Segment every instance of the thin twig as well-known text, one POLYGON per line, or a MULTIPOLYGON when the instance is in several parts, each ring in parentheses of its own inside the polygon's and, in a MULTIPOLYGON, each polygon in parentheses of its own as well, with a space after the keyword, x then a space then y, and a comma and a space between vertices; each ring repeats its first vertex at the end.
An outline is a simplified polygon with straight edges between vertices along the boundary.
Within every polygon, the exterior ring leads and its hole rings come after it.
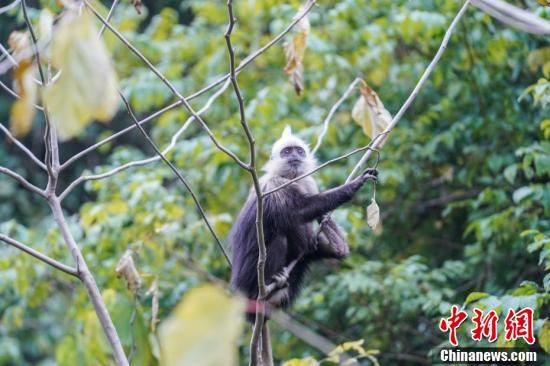
POLYGON ((32 161, 38 165, 41 169, 46 170, 46 168, 45 164, 38 159, 29 149, 12 135, 10 131, 6 127, 1 124, 0 125, 0 129, 7 137, 13 143, 29 157, 32 161))
MULTIPOLYGON (((124 129, 92 145, 78 153, 74 155, 62 164, 60 168, 61 171, 65 169, 70 165, 85 155, 97 149, 101 146, 127 133, 136 128, 136 125, 132 124, 124 129)), ((140 125, 147 123, 166 112, 182 104, 179 100, 161 109, 146 117, 139 121, 140 125)))
POLYGON ((526 32, 541 35, 550 35, 550 22, 530 12, 501 0, 472 0, 472 5, 487 13, 507 25, 518 28, 526 32))
MULTIPOLYGON (((309 171, 278 186, 274 188, 263 193, 263 198, 282 189, 323 169, 325 167, 338 161, 343 160, 359 152, 365 151, 367 150, 371 151, 375 151, 378 155, 378 162, 379 158, 379 152, 376 150, 371 148, 370 144, 363 147, 354 150, 345 154, 329 160, 309 171)), ((374 164, 377 165, 378 163, 374 164)))
MULTIPOLYGON (((248 170, 251 176, 256 196, 256 229, 258 248, 257 278, 258 286, 258 299, 266 299, 265 269, 266 255, 266 248, 263 223, 263 205, 262 192, 256 168, 256 151, 255 140, 246 119, 244 102, 236 76, 235 59, 235 55, 231 40, 231 36, 236 20, 233 11, 233 4, 232 0, 227 0, 228 16, 228 25, 224 36, 226 41, 229 56, 230 78, 239 107, 240 121, 248 142, 250 155, 250 162, 248 166, 248 170)), ((259 350, 261 344, 260 339, 263 332, 265 319, 263 311, 257 311, 255 317, 255 321, 250 344, 250 354, 249 365, 263 364, 264 361, 267 366, 272 365, 272 360, 263 360, 262 354, 259 350)), ((267 347, 271 347, 270 343, 264 342, 267 347)), ((272 354, 270 350, 264 354, 272 354)))
MULTIPOLYGON (((237 75, 256 58, 262 54, 279 41, 287 34, 291 31, 294 26, 311 10, 316 1, 311 1, 301 10, 303 11, 297 13, 292 22, 280 33, 268 43, 244 59, 235 70, 237 75)), ((66 168, 77 160, 100 147, 102 145, 109 142, 118 137, 136 128, 135 124, 128 127, 100 141, 76 154, 65 162, 60 169, 62 170, 66 168)), ((229 73, 196 92, 184 98, 188 101, 195 99, 219 85, 229 80, 230 75, 229 73)), ((179 100, 165 107, 140 121, 140 124, 146 123, 164 113, 181 105, 183 101, 179 100)))
MULTIPOLYGON (((383 132, 375 136, 370 143, 371 148, 376 150, 396 125, 411 105, 429 77, 442 56, 446 48, 450 38, 456 26, 470 4, 470 0, 466 0, 460 10, 454 18, 446 32, 439 48, 434 57, 424 72, 411 93, 398 112, 383 132)), ((368 150, 357 163, 348 177, 346 181, 347 182, 351 181, 357 174, 363 164, 367 161, 373 150, 368 150)))
POLYGON ((20 175, 9 169, 4 167, 0 166, 0 174, 4 174, 13 178, 19 182, 23 187, 30 191, 39 195, 44 198, 46 198, 46 196, 45 191, 32 184, 20 175))
MULTIPOLYGON (((54 185, 51 180, 56 176, 53 171, 54 167, 53 168, 54 163, 51 158, 53 154, 52 149, 57 147, 49 143, 52 132, 52 127, 49 120, 48 114, 45 107, 43 109, 43 113, 45 121, 45 126, 44 141, 46 153, 45 154, 45 163, 48 173, 48 182, 46 190, 47 191, 51 189, 50 187, 54 185)), ((38 41, 27 12, 26 0, 22 0, 21 5, 24 19, 31 36, 33 54, 36 59, 37 66, 39 73, 42 86, 46 86, 46 78, 41 66, 40 55, 38 45, 38 41)))
POLYGON ((314 155, 321 145, 322 141, 328 130, 329 125, 332 118, 336 111, 343 102, 347 99, 358 83, 365 83, 361 78, 356 78, 348 87, 342 96, 338 100, 331 108, 323 123, 323 128, 321 132, 318 137, 317 142, 315 146, 312 151, 314 155))
POLYGON ((199 212, 207 227, 223 254, 230 267, 231 265, 231 261, 223 245, 214 230, 198 198, 188 181, 183 177, 179 171, 164 155, 140 124, 133 111, 128 101, 122 93, 119 93, 126 107, 129 114, 139 130, 149 144, 160 158, 164 161, 185 187, 191 196, 199 212))
MULTIPOLYGON (((1 81, 0 82, 0 87, 6 91, 9 94, 15 98, 19 99, 23 98, 21 96, 8 86, 6 84, 1 81)), ((43 107, 34 103, 31 104, 37 109, 41 111, 43 111, 43 107)))
MULTIPOLYGON (((114 0, 108 14, 107 13, 106 22, 109 23, 112 16, 113 16, 115 9, 117 6, 120 0, 114 0)), ((103 23, 99 33, 99 37, 101 37, 105 30, 106 29, 106 25, 104 24, 103 23)))
POLYGON ((76 269, 72 267, 66 265, 56 260, 51 258, 44 254, 22 243, 3 234, 0 234, 0 240, 30 255, 51 266, 57 269, 70 275, 78 278, 78 274, 76 269))
MULTIPOLYGON (((90 180, 97 180, 110 177, 129 168, 143 166, 160 160, 160 156, 156 155, 155 156, 145 159, 133 161, 129 162, 103 173, 94 175, 85 175, 81 176, 71 183, 59 197, 62 201, 75 187, 84 182, 90 180)), ((174 148, 179 138, 188 127, 189 127, 195 118, 191 115, 173 136, 170 143, 162 152, 165 155, 174 148)), ((210 97, 205 105, 197 113, 200 115, 210 108, 214 101, 226 90, 229 85, 229 79, 223 87, 210 97)), ((140 125, 150 120, 148 116, 146 119, 140 121, 140 125)), ((132 127, 136 127, 134 124, 132 127)), ((129 127, 125 129, 128 130, 129 127)))
POLYGON ((246 164, 240 160, 238 156, 220 143, 203 119, 199 116, 186 99, 160 71, 133 45, 125 39, 125 37, 117 30, 109 24, 89 2, 88 0, 83 0, 87 6, 101 22, 145 64, 171 91, 182 103, 184 106, 200 125, 210 138, 217 148, 233 159, 238 165, 245 169, 248 168, 246 164))
POLYGON ((0 14, 2 14, 14 8, 19 4, 20 0, 16 0, 11 3, 5 6, 1 7, 0 8, 0 14))

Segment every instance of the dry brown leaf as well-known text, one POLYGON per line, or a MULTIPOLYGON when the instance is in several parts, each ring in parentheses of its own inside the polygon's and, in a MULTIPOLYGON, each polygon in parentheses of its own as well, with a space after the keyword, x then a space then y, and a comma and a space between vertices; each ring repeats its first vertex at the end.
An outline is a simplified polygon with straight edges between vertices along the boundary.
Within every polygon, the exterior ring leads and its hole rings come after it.
POLYGON ((392 120, 391 116, 374 90, 371 89, 366 83, 360 87, 361 95, 355 104, 352 110, 352 117, 354 121, 362 127, 365 134, 371 138, 373 138, 380 133, 383 132, 392 120))
POLYGON ((297 95, 300 95, 304 88, 303 85, 303 60, 307 44, 307 40, 310 29, 310 24, 307 15, 296 24, 296 31, 294 36, 291 41, 285 44, 284 48, 287 62, 284 70, 293 85, 297 95))
POLYGON ((127 250, 120 259, 117 265, 115 270, 117 274, 117 277, 122 278, 127 282, 127 286, 130 291, 135 295, 142 285, 142 281, 138 271, 135 266, 132 256, 132 250, 127 250))
POLYGON ((141 0, 131 0, 131 2, 135 9, 138 14, 141 14, 141 10, 142 2, 141 0))
POLYGON ((372 230, 375 230, 380 220, 380 214, 379 207, 376 202, 374 198, 371 201, 371 202, 367 208, 367 222, 369 226, 372 230))
POLYGON ((151 306, 151 319, 150 328, 152 333, 156 333, 156 328, 158 321, 159 299, 158 277, 156 277, 151 286, 145 295, 152 295, 151 306))

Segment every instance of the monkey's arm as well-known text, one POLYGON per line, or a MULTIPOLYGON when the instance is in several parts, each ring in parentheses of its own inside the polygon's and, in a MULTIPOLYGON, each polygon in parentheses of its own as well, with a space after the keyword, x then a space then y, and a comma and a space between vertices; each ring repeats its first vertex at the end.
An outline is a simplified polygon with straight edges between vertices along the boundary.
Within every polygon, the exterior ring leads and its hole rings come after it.
POLYGON ((377 172, 375 169, 367 169, 364 174, 350 182, 340 186, 315 195, 305 197, 304 201, 298 211, 299 219, 303 222, 310 222, 334 210, 344 203, 348 202, 368 179, 376 180, 377 172))

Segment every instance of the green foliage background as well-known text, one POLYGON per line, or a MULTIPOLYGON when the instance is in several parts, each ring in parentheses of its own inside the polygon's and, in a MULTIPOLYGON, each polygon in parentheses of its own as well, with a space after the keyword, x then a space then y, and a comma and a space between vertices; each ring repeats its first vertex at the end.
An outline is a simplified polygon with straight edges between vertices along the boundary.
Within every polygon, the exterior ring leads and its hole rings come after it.
MULTIPOLYGON (((377 198, 382 214, 382 232, 375 236, 366 224, 366 208, 372 192, 365 188, 352 203, 338 210, 334 216, 347 232, 352 254, 342 263, 324 263, 315 267, 293 310, 300 320, 336 343, 365 338, 365 349, 379 349, 382 364, 419 364, 428 360, 428 352, 448 339, 436 328, 440 317, 448 314, 451 305, 469 302, 504 313, 509 307, 530 306, 535 309, 537 343, 531 349, 550 349, 550 326, 543 324, 549 313, 550 207, 550 98, 548 40, 505 27, 473 7, 462 20, 433 75, 382 150, 377 198)), ((312 27, 304 62, 305 93, 298 98, 284 73, 284 53, 280 44, 270 49, 239 75, 250 123, 258 144, 261 164, 267 160, 271 145, 287 123, 313 144, 328 111, 355 77, 363 77, 378 93, 388 110, 394 114, 408 95, 438 47, 446 29, 461 4, 457 0, 320 1, 309 17, 312 27)), ((197 265, 225 280, 229 277, 228 267, 183 187, 162 163, 130 169, 111 178, 88 183, 70 195, 65 203, 73 232, 97 280, 127 351, 136 343, 135 365, 156 365, 154 335, 150 332, 151 298, 146 289, 158 277, 160 294, 160 320, 166 317, 187 290, 206 280, 186 265, 182 258, 191 258, 197 265), (132 248, 139 254, 136 263, 146 283, 137 302, 113 270, 125 249, 132 248)), ((0 365, 110 365, 109 349, 82 285, 12 248, 0 244, 0 365)), ((198 1, 145 2, 141 16, 125 1, 116 10, 112 23, 165 74, 184 95, 189 95, 228 71, 228 60, 223 35, 227 21, 226 3, 198 1)), ((225 238, 250 186, 249 176, 215 147, 196 124, 185 133, 169 156, 193 185, 221 237, 225 238)), ((0 176, 0 231, 65 262, 73 263, 45 205, 5 176, 0 176)), ((235 1, 238 22, 233 38, 238 61, 267 42, 291 21, 299 1, 235 1)), ((107 32, 104 38, 112 52, 123 90, 142 118, 175 100, 169 90, 122 44, 107 32)), ((102 172, 131 160, 154 155, 136 131, 77 162, 62 178, 63 187, 84 171, 102 172)), ((236 99, 229 88, 205 115, 205 120, 223 143, 245 160, 248 147, 239 123, 236 99)), ((338 110, 317 158, 323 162, 369 142, 349 115, 358 92, 338 110)), ((60 145, 64 160, 97 140, 132 123, 122 109, 109 126, 93 124, 83 137, 60 145)), ((46 178, 5 139, 0 145, 0 164, 14 170, 42 186, 46 178)), ((322 355, 286 331, 274 327, 274 353, 277 359, 322 355)), ((157 144, 165 145, 189 115, 181 108, 165 113, 147 126, 157 144)), ((315 176, 324 188, 343 183, 358 157, 326 168, 315 176)), ((10 32, 24 27, 19 9, 1 16, 0 41, 4 44, 10 32)), ((41 157, 43 153, 41 139, 43 122, 39 116, 33 131, 23 142, 41 157)), ((12 98, 3 92, 0 97, 0 122, 7 123, 12 98)), ((535 1, 516 1, 541 16, 550 19, 550 10, 537 6, 535 1)), ((31 4, 58 11, 54 0, 31 4)), ((242 359, 245 363, 249 335, 242 335, 242 359)), ((469 344, 467 326, 459 333, 460 344, 469 344)), ((206 95, 192 102, 196 110, 206 102, 206 95)))

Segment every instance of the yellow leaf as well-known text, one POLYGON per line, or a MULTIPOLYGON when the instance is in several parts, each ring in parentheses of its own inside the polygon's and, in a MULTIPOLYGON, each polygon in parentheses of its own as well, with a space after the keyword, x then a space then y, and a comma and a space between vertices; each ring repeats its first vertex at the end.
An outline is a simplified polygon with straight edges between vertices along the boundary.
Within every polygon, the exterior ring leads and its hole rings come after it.
POLYGON ((282 366, 315 366, 319 365, 319 362, 315 360, 315 359, 311 357, 306 357, 308 358, 300 359, 291 359, 283 363, 282 366))
MULTIPOLYGON (((13 104, 10 111, 10 129, 14 136, 19 137, 24 137, 30 131, 35 114, 35 109, 34 105, 37 99, 37 86, 34 80, 34 70, 32 58, 25 58, 19 61, 18 66, 14 68, 13 75, 14 82, 13 84, 14 90, 20 97, 13 104)), ((9 46, 14 50, 14 57, 18 58, 19 54, 24 51, 27 51, 30 46, 30 38, 28 33, 14 31, 10 35, 8 41, 9 46)))
POLYGON ((539 332, 538 339, 539 339, 539 343, 541 347, 546 353, 550 353, 550 323, 547 319, 545 321, 539 332))
POLYGON ((119 103, 117 88, 117 78, 109 55, 105 46, 98 36, 99 31, 94 21, 93 15, 87 10, 83 9, 80 14, 77 10, 68 10, 63 16, 54 32, 52 43, 51 56, 53 66, 61 71, 60 77, 44 90, 44 100, 61 141, 78 135, 94 119, 105 122, 111 119, 117 110, 119 103))
POLYGON ((360 89, 361 95, 355 104, 352 110, 352 117, 354 121, 362 127, 365 134, 371 138, 373 138, 380 133, 383 132, 392 120, 390 113, 386 110, 378 95, 365 83, 360 89))
POLYGON ((240 335, 243 323, 244 304, 241 299, 230 297, 221 289, 213 285, 203 285, 189 291, 170 316, 160 327, 161 358, 163 366, 197 365, 208 366, 232 366, 237 364, 237 342, 240 335))
POLYGON ((550 61, 550 47, 543 47, 532 51, 528 54, 527 61, 528 66, 531 72, 535 72, 541 66, 550 61))
POLYGON ((142 281, 138 271, 137 270, 134 263, 131 250, 127 250, 120 259, 117 265, 115 270, 117 274, 117 277, 122 278, 127 282, 127 286, 130 291, 135 295, 141 286, 142 285, 142 281))
POLYGON ((367 222, 369 226, 372 230, 375 230, 380 220, 379 208, 374 198, 371 201, 371 202, 367 208, 367 222))
POLYGON ((310 24, 307 15, 296 24, 296 32, 292 40, 284 45, 285 53, 287 62, 284 70, 294 87, 297 94, 300 95, 303 89, 303 60, 307 44, 307 39, 310 29, 310 24))

